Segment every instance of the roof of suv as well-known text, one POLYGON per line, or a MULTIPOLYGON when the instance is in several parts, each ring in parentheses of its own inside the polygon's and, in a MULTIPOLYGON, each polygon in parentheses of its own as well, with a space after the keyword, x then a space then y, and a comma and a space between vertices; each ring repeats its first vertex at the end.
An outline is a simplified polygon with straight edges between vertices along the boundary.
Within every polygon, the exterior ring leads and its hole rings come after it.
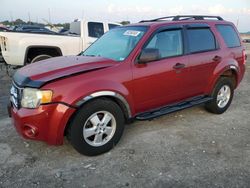
POLYGON ((138 23, 132 24, 129 25, 132 26, 150 26, 161 25, 165 25, 166 23, 173 24, 193 23, 212 23, 210 22, 217 23, 231 23, 229 22, 224 20, 219 16, 215 16, 197 15, 179 15, 175 16, 170 16, 158 18, 150 20, 143 20, 138 23))

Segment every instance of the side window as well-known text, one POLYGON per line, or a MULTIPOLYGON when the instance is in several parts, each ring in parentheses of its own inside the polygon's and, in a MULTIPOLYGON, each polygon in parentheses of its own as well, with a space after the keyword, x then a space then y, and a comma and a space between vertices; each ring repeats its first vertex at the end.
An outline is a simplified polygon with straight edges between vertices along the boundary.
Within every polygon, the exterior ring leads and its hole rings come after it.
POLYGON ((100 37, 104 34, 104 30, 103 23, 95 22, 88 22, 88 33, 89 37, 99 38, 100 37))
POLYGON ((216 25, 217 29, 223 38, 227 46, 228 47, 230 48, 234 47, 238 47, 242 44, 240 44, 240 40, 234 28, 230 25, 216 25))
POLYGON ((156 34, 155 35, 150 41, 145 48, 155 48, 159 50, 160 56, 162 58, 181 55, 183 54, 182 35, 181 30, 170 30, 166 31, 163 31, 156 34))
POLYGON ((108 24, 109 30, 113 29, 114 28, 119 26, 120 25, 112 24, 108 24))
POLYGON ((187 30, 187 36, 189 51, 190 53, 194 53, 208 51, 215 50, 216 48, 216 42, 215 38, 213 34, 209 28, 193 28, 187 30))

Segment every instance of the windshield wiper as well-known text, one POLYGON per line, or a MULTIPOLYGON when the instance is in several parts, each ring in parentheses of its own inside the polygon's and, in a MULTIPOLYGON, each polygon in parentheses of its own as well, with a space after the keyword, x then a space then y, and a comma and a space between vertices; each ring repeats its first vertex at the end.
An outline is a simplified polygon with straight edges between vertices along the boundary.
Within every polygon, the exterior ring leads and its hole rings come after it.
POLYGON ((87 55, 83 54, 83 56, 94 57, 97 55, 87 55))
POLYGON ((90 54, 87 55, 83 54, 83 56, 94 57, 102 57, 100 54, 96 55, 88 55, 90 54))

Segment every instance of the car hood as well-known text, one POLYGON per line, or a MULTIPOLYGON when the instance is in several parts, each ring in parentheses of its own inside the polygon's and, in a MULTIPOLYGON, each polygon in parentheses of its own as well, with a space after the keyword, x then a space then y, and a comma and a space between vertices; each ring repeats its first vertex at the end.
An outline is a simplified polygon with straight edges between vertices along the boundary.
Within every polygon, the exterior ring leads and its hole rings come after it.
POLYGON ((13 79, 16 84, 21 87, 31 87, 38 88, 45 84, 54 80, 78 74, 97 70, 102 69, 116 65, 117 65, 117 62, 113 60, 101 57, 97 57, 75 56, 64 56, 60 57, 52 58, 34 63, 26 66, 18 70, 14 75, 13 79))

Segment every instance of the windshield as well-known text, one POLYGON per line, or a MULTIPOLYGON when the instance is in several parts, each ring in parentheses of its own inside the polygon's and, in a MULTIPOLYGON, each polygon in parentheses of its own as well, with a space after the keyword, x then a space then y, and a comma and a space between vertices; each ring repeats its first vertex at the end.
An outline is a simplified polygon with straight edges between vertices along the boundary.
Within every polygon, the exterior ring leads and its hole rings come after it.
POLYGON ((130 26, 131 27, 121 27, 115 28, 111 30, 105 34, 81 54, 81 55, 86 56, 98 56, 107 58, 112 59, 116 61, 123 61, 130 53, 135 47, 136 45, 145 33, 147 29, 147 27, 141 26, 134 27, 130 26))

